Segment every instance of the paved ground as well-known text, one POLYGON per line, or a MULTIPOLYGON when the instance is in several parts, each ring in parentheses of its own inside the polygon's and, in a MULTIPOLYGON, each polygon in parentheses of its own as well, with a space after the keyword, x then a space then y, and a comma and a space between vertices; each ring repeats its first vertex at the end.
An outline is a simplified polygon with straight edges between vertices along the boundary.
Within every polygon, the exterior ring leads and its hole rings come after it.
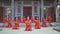
MULTIPOLYGON (((52 27, 60 27, 60 22, 53 22, 51 23, 52 27)), ((24 23, 20 23, 20 27, 25 27, 25 24, 24 23)), ((6 26, 2 23, 0 23, 0 27, 3 27, 3 25, 6 26)), ((35 23, 32 23, 32 27, 36 26, 35 25, 35 23)), ((47 21, 47 26, 50 27, 49 23, 47 21)), ((42 23, 39 24, 42 26, 42 23)))
MULTIPOLYGON (((4 28, 2 23, 0 23, 0 25, 2 27, 1 27, 0 28, 0 34, 60 34, 60 32, 53 30, 54 27, 60 27, 60 22, 54 22, 53 21, 52 26, 51 28, 47 22, 48 27, 45 28, 41 27, 41 29, 35 29, 34 27, 34 23, 32 24, 33 30, 31 31, 24 31, 25 29, 25 24, 23 23, 20 24, 20 29, 16 30, 12 30, 12 28, 5 28, 5 26, 4 28), (2 32, 1 30, 2 29, 2 32)), ((42 24, 41 23, 41 25, 42 25, 42 24)))
POLYGON ((0 28, 1 29, 3 30, 1 32, 0 30, 0 34, 60 34, 60 32, 53 30, 53 27, 49 27, 45 28, 41 27, 41 29, 34 29, 34 27, 32 31, 23 31, 26 29, 23 27, 17 30, 12 30, 12 28, 0 28))

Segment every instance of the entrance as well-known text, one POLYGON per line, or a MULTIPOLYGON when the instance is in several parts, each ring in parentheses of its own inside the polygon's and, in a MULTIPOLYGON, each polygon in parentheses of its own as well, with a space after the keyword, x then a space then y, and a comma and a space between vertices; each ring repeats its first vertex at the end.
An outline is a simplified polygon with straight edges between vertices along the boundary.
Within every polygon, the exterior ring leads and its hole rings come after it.
POLYGON ((3 21, 3 7, 0 7, 0 23, 4 22, 3 21))
POLYGON ((32 6, 24 6, 23 9, 23 16, 28 17, 26 16, 32 17, 32 6))

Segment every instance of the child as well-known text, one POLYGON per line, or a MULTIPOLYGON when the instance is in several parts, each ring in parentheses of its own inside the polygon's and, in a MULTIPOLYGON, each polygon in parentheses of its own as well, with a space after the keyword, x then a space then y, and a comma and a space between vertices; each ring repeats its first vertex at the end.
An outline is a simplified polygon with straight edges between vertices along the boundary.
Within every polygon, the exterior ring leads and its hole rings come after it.
POLYGON ((51 25, 52 19, 50 15, 48 18, 49 25, 51 25))
POLYGON ((6 16, 4 17, 3 18, 4 27, 7 25, 5 24, 9 21, 8 20, 6 16))
POLYGON ((31 19, 32 23, 34 23, 34 19, 32 17, 31 19))
POLYGON ((26 27, 25 31, 32 31, 31 23, 33 22, 29 19, 29 17, 28 15, 26 22, 25 20, 26 27))
POLYGON ((14 28, 12 29, 19 29, 20 18, 19 20, 19 18, 15 18, 14 23, 14 28))
POLYGON ((42 25, 43 27, 47 27, 46 21, 43 17, 42 21, 42 25))
POLYGON ((11 28, 12 26, 12 22, 9 17, 7 24, 8 22, 8 24, 7 28, 11 28))
POLYGON ((35 19, 35 29, 40 29, 40 21, 38 17, 35 19))
POLYGON ((7 21, 7 17, 3 17, 3 22, 6 23, 7 21))
POLYGON ((20 24, 21 20, 18 16, 18 20, 20 24))

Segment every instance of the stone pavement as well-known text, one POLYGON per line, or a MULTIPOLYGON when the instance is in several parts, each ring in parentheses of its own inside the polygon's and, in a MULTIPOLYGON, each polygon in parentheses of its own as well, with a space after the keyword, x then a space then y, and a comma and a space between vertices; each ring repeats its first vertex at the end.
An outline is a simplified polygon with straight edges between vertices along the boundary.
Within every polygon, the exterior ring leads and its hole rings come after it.
POLYGON ((1 29, 3 30, 1 32, 0 30, 0 34, 60 34, 60 32, 53 30, 53 27, 49 27, 43 28, 43 27, 40 29, 34 29, 33 27, 32 31, 23 31, 26 29, 23 27, 17 30, 13 30, 12 28, 0 28, 1 29))
MULTIPOLYGON (((51 27, 60 27, 60 22, 52 22, 51 25, 51 27)), ((25 24, 24 23, 20 23, 20 27, 25 27, 25 24)), ((4 24, 2 23, 0 23, 0 27, 3 27, 4 24)), ((32 27, 36 26, 35 25, 35 23, 32 23, 32 27)), ((50 27, 49 23, 47 21, 47 26, 50 27)), ((42 25, 42 23, 39 24, 42 25)), ((7 25, 6 23, 5 27, 7 25)), ((14 25, 13 23, 12 26, 14 25)))

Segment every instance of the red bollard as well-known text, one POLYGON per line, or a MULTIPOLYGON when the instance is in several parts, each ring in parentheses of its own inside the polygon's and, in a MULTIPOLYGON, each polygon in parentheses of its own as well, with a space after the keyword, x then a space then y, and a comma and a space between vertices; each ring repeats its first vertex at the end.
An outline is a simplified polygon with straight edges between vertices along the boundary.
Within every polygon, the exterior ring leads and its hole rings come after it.
POLYGON ((46 20, 44 18, 42 21, 42 27, 47 27, 46 20))
POLYGON ((20 19, 18 18, 16 18, 14 22, 14 25, 13 29, 19 29, 19 27, 20 19))
POLYGON ((29 19, 29 16, 25 22, 26 26, 25 32, 26 31, 32 31, 31 23, 33 22, 29 19))
POLYGON ((35 29, 40 29, 40 20, 37 18, 35 21, 35 29))
POLYGON ((8 22, 8 26, 5 27, 10 28, 12 27, 12 21, 10 20, 8 20, 7 24, 8 22))
POLYGON ((51 23, 52 21, 52 19, 50 15, 48 18, 48 22, 51 23))

